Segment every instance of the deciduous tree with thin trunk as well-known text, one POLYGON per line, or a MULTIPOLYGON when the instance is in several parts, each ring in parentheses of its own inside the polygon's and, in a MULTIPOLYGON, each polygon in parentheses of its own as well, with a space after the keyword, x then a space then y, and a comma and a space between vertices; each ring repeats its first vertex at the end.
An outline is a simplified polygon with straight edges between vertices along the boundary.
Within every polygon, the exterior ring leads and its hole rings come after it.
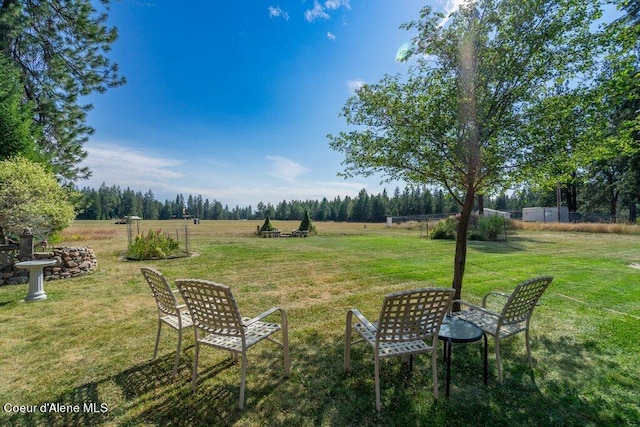
POLYGON ((532 151, 522 125, 528 109, 542 99, 548 88, 560 82, 582 77, 590 72, 596 44, 591 31, 593 22, 601 16, 599 0, 478 0, 465 2, 455 13, 446 17, 425 6, 418 20, 402 26, 417 33, 406 60, 411 63, 405 75, 386 76, 378 83, 365 85, 344 105, 342 113, 348 124, 358 126, 355 130, 329 136, 331 147, 345 154, 345 176, 378 174, 412 183, 444 187, 460 206, 453 277, 456 298, 460 299, 467 256, 467 231, 476 194, 491 195, 519 180, 532 151))

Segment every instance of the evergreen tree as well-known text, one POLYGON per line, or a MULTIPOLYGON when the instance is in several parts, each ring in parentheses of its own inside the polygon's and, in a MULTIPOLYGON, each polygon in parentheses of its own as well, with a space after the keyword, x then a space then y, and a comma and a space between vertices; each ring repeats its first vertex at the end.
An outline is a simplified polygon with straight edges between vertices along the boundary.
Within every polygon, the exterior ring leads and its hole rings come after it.
POLYGON ((365 189, 362 189, 359 193, 352 210, 352 219, 355 221, 367 222, 370 218, 370 199, 365 189))
POLYGON ((272 231, 275 229, 270 222, 270 219, 268 215, 260 229, 260 232, 267 232, 272 231))
POLYGON ((304 210, 304 215, 298 229, 302 231, 309 231, 307 232, 313 231, 313 225, 309 216, 308 210, 304 210))
MULTIPOLYGON (((83 145, 93 131, 86 123, 86 115, 91 105, 80 103, 80 98, 124 83, 124 79, 118 75, 118 67, 106 57, 106 53, 117 37, 117 29, 106 26, 107 14, 97 12, 91 0, 67 0, 45 1, 19 0, 0 0, 0 55, 12 59, 19 69, 24 81, 23 99, 34 104, 34 119, 43 131, 37 142, 39 148, 46 156, 58 176, 68 180, 86 177, 90 174, 89 169, 78 165, 86 155, 83 145)), ((108 0, 101 0, 101 4, 108 9, 108 0)))
POLYGON ((34 144, 35 139, 39 133, 37 127, 34 126, 33 113, 29 104, 22 103, 23 95, 19 73, 12 63, 0 54, 0 160, 19 155, 32 160, 37 160, 37 151, 34 144))

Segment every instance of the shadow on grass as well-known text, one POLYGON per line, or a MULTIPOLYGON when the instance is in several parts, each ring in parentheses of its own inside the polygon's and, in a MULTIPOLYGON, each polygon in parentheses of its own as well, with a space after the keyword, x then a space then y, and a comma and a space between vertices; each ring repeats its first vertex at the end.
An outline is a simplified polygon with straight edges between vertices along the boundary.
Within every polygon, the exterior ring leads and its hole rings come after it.
POLYGON ((507 254, 519 252, 525 250, 525 246, 522 245, 517 242, 513 242, 497 241, 498 242, 487 241, 471 240, 467 242, 468 247, 480 252, 489 253, 503 254, 507 254))
POLYGON ((481 252, 488 253, 506 254, 524 251, 530 243, 545 244, 555 245, 557 242, 545 241, 519 235, 515 235, 513 236, 508 236, 507 240, 493 241, 468 240, 468 246, 473 249, 481 252))
POLYGON ((273 345, 260 345, 249 352, 245 411, 238 410, 240 368, 230 359, 202 360, 197 390, 191 391, 191 368, 193 349, 183 355, 177 378, 171 379, 173 355, 169 354, 156 360, 131 367, 103 380, 84 384, 53 400, 68 407, 79 405, 80 413, 55 413, 11 414, 6 425, 20 426, 131 425, 270 425, 463 425, 629 425, 639 417, 635 388, 639 380, 637 372, 620 373, 613 356, 589 343, 578 343, 567 337, 536 339, 533 344, 537 364, 535 371, 528 366, 523 341, 519 339, 506 340, 502 346, 505 380, 504 386, 496 383, 492 342, 489 347, 489 386, 482 385, 482 347, 480 343, 453 345, 451 397, 445 398, 445 372, 440 351, 438 355, 440 400, 433 399, 433 381, 429 357, 416 357, 412 373, 396 358, 383 362, 381 369, 382 412, 379 416, 375 410, 372 351, 365 343, 352 346, 352 373, 346 374, 342 370, 344 338, 340 336, 329 338, 314 331, 300 331, 292 343, 292 376, 288 379, 282 378, 282 352, 273 345), (621 387, 619 375, 627 377, 621 387), (83 407, 87 403, 93 403, 92 408, 83 407), (108 411, 100 412, 103 403, 108 411))

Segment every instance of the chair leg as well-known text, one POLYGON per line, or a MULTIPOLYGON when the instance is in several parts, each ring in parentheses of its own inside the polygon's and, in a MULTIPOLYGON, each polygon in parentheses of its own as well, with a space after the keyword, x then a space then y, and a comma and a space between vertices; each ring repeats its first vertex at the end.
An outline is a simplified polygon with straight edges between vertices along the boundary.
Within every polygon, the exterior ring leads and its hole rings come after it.
POLYGON ((157 354, 159 343, 160 337, 162 324, 162 320, 159 319, 158 322, 158 327, 155 345, 153 357, 154 360, 157 356, 157 354))
POLYGON ((182 329, 178 329, 178 338, 177 349, 174 364, 173 374, 174 379, 177 373, 177 368, 179 363, 181 348, 182 333, 182 329))
POLYGON ((243 410, 244 406, 244 400, 245 388, 246 376, 247 364, 246 351, 243 351, 242 356, 241 379, 240 387, 239 404, 239 409, 243 410))
POLYGON ((503 378, 501 361, 499 347, 499 337, 496 335, 494 342, 495 342, 496 365, 497 371, 498 381, 499 383, 503 383, 503 378))
POLYGON ((530 346, 530 338, 529 331, 528 327, 525 331, 526 347, 528 357, 529 365, 532 366, 532 358, 530 346))
POLYGON ((345 335, 344 358, 344 372, 350 372, 351 368, 350 367, 350 353, 352 334, 352 330, 351 326, 352 320, 352 313, 350 310, 347 314, 345 335))
POLYGON ((431 351, 432 366, 433 384, 434 398, 438 400, 438 385, 437 364, 437 350, 435 346, 431 351))
POLYGON ((375 370, 374 379, 375 385, 376 405, 376 409, 378 413, 380 412, 381 408, 380 385, 380 377, 379 373, 380 367, 380 362, 378 354, 376 352, 375 359, 375 370))
POLYGON ((288 326, 286 320, 286 316, 284 321, 282 323, 282 330, 283 338, 282 345, 283 349, 284 365, 284 374, 286 378, 289 378, 291 374, 291 368, 290 353, 288 339, 288 326))
POLYGON ((195 391, 197 380, 197 370, 199 354, 199 344, 197 340, 196 339, 196 344, 194 357, 192 377, 192 391, 195 391))

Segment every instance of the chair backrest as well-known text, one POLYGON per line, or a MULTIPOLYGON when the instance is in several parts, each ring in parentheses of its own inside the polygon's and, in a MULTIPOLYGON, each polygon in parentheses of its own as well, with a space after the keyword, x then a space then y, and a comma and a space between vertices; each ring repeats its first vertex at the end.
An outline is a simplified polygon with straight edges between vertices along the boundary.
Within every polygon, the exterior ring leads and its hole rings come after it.
POLYGON ((168 282, 163 274, 155 269, 148 267, 142 267, 141 271, 151 289, 157 304, 158 309, 162 314, 178 315, 180 311, 176 308, 177 304, 177 301, 168 282))
POLYGON ((547 288, 553 279, 553 277, 545 276, 530 279, 518 285, 511 294, 502 311, 503 320, 503 324, 513 324, 522 322, 530 318, 538 300, 547 288))
POLYGON ((225 336, 240 337, 245 335, 239 310, 230 288, 228 286, 204 280, 194 279, 177 279, 176 284, 191 314, 194 325, 207 332, 225 336))
POLYGON ((377 339, 381 342, 400 342, 421 340, 436 334, 444 316, 448 309, 455 293, 455 289, 435 288, 424 288, 420 289, 399 292, 386 295, 384 299, 378 323, 377 339))

